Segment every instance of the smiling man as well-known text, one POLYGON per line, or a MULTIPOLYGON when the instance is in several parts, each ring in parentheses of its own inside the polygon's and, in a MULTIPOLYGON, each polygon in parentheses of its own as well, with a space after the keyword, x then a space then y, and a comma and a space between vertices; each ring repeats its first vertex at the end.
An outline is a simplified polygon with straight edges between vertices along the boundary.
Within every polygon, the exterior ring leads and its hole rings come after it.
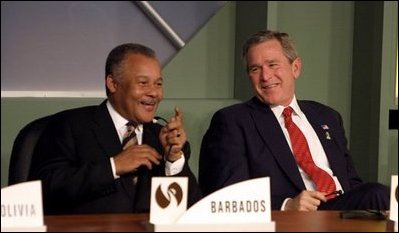
POLYGON ((188 205, 198 201, 201 195, 195 178, 188 166, 188 159, 190 155, 190 148, 183 125, 183 113, 176 107, 174 116, 163 126, 157 123, 154 119, 157 108, 163 97, 163 81, 160 65, 153 50, 140 44, 123 44, 111 50, 106 62, 105 86, 108 99, 98 106, 91 106, 68 110, 53 115, 38 143, 33 159, 30 176, 31 180, 40 179, 43 183, 44 214, 118 213, 148 212, 150 207, 151 180, 152 176, 187 176, 189 180, 188 205))
POLYGON ((247 40, 243 48, 243 56, 246 63, 247 73, 251 82, 255 97, 246 102, 227 107, 216 112, 202 141, 199 165, 199 183, 205 195, 231 184, 245 180, 262 177, 270 177, 271 187, 271 200, 272 210, 301 210, 308 211, 322 209, 326 210, 369 209, 385 210, 389 208, 389 189, 379 183, 363 183, 357 174, 349 154, 341 117, 339 113, 327 106, 313 101, 300 101, 295 98, 295 81, 299 78, 301 71, 301 61, 288 34, 274 31, 258 31, 247 40))

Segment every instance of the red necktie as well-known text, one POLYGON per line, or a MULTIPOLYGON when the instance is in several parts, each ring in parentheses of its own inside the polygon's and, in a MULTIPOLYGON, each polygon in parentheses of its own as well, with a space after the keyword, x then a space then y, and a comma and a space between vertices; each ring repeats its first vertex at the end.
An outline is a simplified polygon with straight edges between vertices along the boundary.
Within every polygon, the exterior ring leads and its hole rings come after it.
MULTIPOLYGON (((311 179, 312 179, 316 186, 317 191, 324 192, 328 194, 336 191, 336 187, 334 182, 331 176, 327 172, 320 168, 316 166, 313 160, 305 137, 297 125, 293 122, 291 117, 293 110, 291 107, 286 107, 283 112, 285 122, 285 126, 288 130, 291 142, 294 155, 296 160, 299 165, 311 179)), ((330 195, 326 198, 329 199, 333 198, 337 195, 330 195)))

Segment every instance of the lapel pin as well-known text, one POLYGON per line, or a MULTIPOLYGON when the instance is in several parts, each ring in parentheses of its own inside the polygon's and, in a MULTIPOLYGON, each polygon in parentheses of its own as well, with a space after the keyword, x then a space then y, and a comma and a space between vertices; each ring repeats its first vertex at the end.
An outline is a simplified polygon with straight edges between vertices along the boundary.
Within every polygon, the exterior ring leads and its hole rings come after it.
POLYGON ((325 130, 329 130, 329 129, 328 125, 323 124, 322 126, 321 124, 322 129, 325 130))
POLYGON ((329 132, 325 132, 326 138, 327 140, 331 140, 331 136, 330 136, 329 132))

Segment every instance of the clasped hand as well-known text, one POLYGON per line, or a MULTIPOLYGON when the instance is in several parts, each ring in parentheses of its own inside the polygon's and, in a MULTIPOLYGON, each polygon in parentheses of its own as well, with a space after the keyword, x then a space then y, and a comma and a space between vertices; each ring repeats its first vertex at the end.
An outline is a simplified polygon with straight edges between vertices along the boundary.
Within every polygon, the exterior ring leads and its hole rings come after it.
POLYGON ((322 202, 326 202, 327 200, 325 193, 320 192, 316 191, 308 191, 304 190, 297 196, 287 201, 285 208, 285 210, 291 210, 310 211, 314 211, 318 209, 318 207, 321 203, 322 202))

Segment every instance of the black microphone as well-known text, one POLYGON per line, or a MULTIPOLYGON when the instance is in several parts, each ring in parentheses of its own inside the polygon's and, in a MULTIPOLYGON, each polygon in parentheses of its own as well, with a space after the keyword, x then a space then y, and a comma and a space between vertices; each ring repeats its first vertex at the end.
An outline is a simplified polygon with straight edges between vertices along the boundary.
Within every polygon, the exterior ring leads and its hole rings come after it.
POLYGON ((162 121, 165 125, 162 126, 165 126, 168 123, 167 120, 162 117, 158 116, 155 116, 153 122, 154 123, 159 123, 159 121, 162 121))

